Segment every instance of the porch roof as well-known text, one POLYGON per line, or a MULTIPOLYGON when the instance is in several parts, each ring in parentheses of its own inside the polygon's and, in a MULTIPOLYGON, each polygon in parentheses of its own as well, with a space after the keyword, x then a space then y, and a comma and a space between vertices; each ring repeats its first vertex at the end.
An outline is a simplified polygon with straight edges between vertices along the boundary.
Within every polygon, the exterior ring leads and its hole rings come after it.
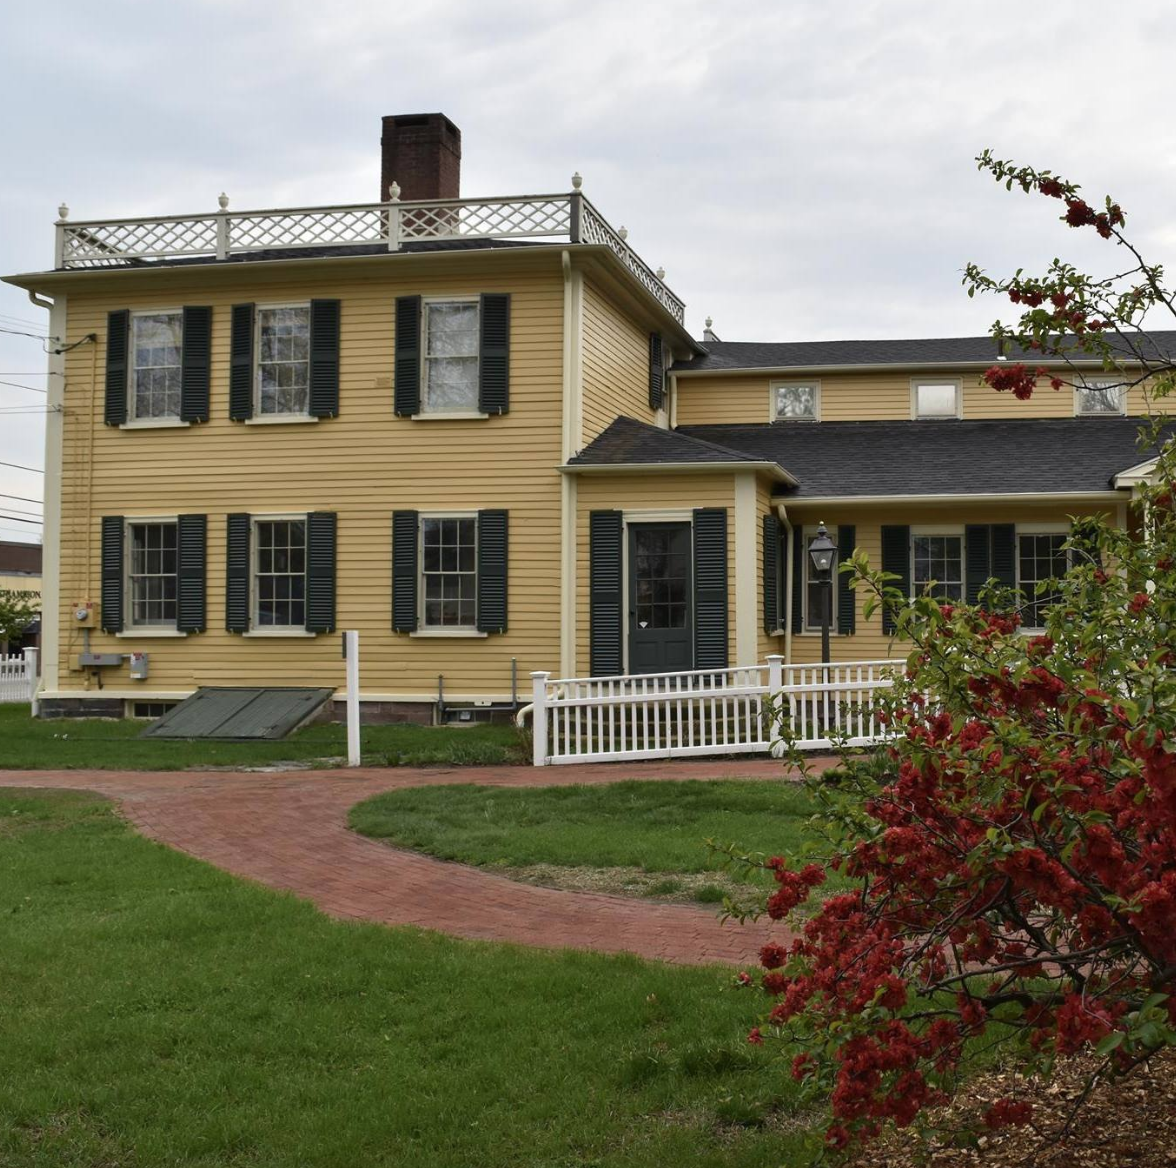
POLYGON ((796 487, 778 486, 776 493, 787 498, 805 499, 930 496, 1106 494, 1113 490, 1115 475, 1139 464, 1155 451, 1139 442, 1140 419, 1125 417, 1085 417, 1081 418, 956 421, 876 421, 687 426, 679 429, 677 435, 737 452, 747 457, 777 463, 797 480, 796 487))

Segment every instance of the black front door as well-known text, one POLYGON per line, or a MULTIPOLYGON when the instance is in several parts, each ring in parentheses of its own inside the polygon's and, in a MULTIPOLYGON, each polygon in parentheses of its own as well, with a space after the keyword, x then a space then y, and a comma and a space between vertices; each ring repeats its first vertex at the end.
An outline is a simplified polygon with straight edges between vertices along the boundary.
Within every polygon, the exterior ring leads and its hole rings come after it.
POLYGON ((629 525, 629 622, 628 661, 630 674, 682 671, 692 669, 693 627, 691 597, 692 569, 690 523, 645 523, 629 525))

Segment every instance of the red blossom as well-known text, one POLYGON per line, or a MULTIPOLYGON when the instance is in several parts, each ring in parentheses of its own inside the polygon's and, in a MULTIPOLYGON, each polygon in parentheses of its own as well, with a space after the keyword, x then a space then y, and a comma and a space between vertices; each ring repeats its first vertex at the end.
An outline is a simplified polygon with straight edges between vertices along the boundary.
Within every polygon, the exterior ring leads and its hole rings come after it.
POLYGON ((763 1036, 759 1027, 752 1027, 747 1036, 747 1042, 752 1045, 761 1045, 765 1042, 763 1036))
POLYGON ((1029 1102, 1005 1098, 997 1101, 985 1114, 984 1121, 987 1127, 994 1130, 1011 1126, 1019 1126, 1027 1124, 1031 1121, 1033 1109, 1029 1102))
POLYGON ((1044 195, 1055 198, 1062 198, 1065 193, 1065 188, 1057 178, 1042 178, 1039 184, 1039 190, 1044 195))

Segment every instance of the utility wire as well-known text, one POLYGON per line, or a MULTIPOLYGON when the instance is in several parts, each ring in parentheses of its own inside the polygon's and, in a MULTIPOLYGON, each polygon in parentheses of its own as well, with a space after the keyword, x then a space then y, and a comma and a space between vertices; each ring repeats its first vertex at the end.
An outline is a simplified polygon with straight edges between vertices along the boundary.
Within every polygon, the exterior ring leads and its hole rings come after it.
POLYGON ((44 526, 42 521, 33 519, 23 519, 15 515, 0 514, 0 519, 40 526, 44 526))
POLYGON ((11 513, 13 515, 20 515, 29 516, 34 518, 38 518, 38 513, 29 510, 13 508, 8 504, 0 504, 0 508, 11 513))
POLYGON ((0 465, 32 473, 44 474, 44 470, 40 468, 33 468, 0 460, 0 465))
POLYGON ((43 504, 43 500, 0 492, 0 497, 13 499, 38 504, 43 504))
POLYGON ((47 394, 47 389, 25 385, 18 383, 0 379, 0 385, 28 390, 32 392, 43 394, 47 394))
POLYGON ((9 328, 0 324, 0 333, 5 333, 10 335, 23 336, 42 341, 51 339, 47 334, 30 332, 23 330, 9 328))

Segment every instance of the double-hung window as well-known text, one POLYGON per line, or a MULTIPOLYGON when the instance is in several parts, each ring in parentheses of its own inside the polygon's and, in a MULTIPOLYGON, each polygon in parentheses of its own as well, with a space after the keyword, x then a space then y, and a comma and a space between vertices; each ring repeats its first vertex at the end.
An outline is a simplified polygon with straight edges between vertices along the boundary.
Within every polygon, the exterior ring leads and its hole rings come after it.
POLYGON ((1120 415, 1124 413, 1125 392, 1121 380, 1109 379, 1083 379, 1081 383, 1075 386, 1075 413, 1081 416, 1120 415))
POLYGON ((127 417, 131 421, 179 421, 181 408, 181 378, 183 313, 176 311, 131 314, 131 343, 130 380, 127 417))
MULTIPOLYGON (((830 585, 824 590, 820 577, 816 573, 807 547, 797 549, 797 554, 802 555, 804 623, 805 632, 821 631, 822 625, 824 598, 827 594, 830 609, 830 630, 837 634, 837 606, 835 594, 839 578, 839 550, 835 552, 829 575, 830 585)), ((830 539, 838 543, 838 530, 834 528, 829 530, 830 539)))
POLYGON ((477 629, 477 519, 475 515, 425 516, 420 519, 421 577, 421 625, 425 628, 477 629))
POLYGON ((912 534, 911 574, 912 596, 922 596, 929 585, 934 585, 931 595, 941 600, 960 601, 964 594, 963 533, 922 533, 917 531, 912 534))
POLYGON ((256 315, 257 360, 255 417, 308 416, 310 407, 309 377, 310 305, 305 304, 258 307, 256 315))
POLYGON ((128 615, 130 628, 175 627, 177 622, 177 526, 176 521, 128 522, 126 532, 126 594, 129 601, 128 615))
POLYGON ((306 517, 256 519, 253 523, 254 566, 253 571, 253 625, 260 629, 303 629, 306 623, 306 517))
POLYGON ((818 417, 820 388, 818 383, 814 381, 804 382, 772 382, 773 421, 816 421, 818 417))
POLYGON ((422 318, 424 366, 422 382, 422 413, 478 412, 479 408, 479 369, 480 307, 478 299, 465 300, 424 300, 422 318))
POLYGON ((1038 587, 1065 575, 1070 566, 1069 554, 1064 545, 1068 537, 1067 531, 1037 533, 1018 533, 1018 587, 1022 595, 1021 614, 1022 627, 1032 629, 1044 627, 1046 609, 1058 600, 1058 593, 1048 586, 1039 593, 1038 587))

